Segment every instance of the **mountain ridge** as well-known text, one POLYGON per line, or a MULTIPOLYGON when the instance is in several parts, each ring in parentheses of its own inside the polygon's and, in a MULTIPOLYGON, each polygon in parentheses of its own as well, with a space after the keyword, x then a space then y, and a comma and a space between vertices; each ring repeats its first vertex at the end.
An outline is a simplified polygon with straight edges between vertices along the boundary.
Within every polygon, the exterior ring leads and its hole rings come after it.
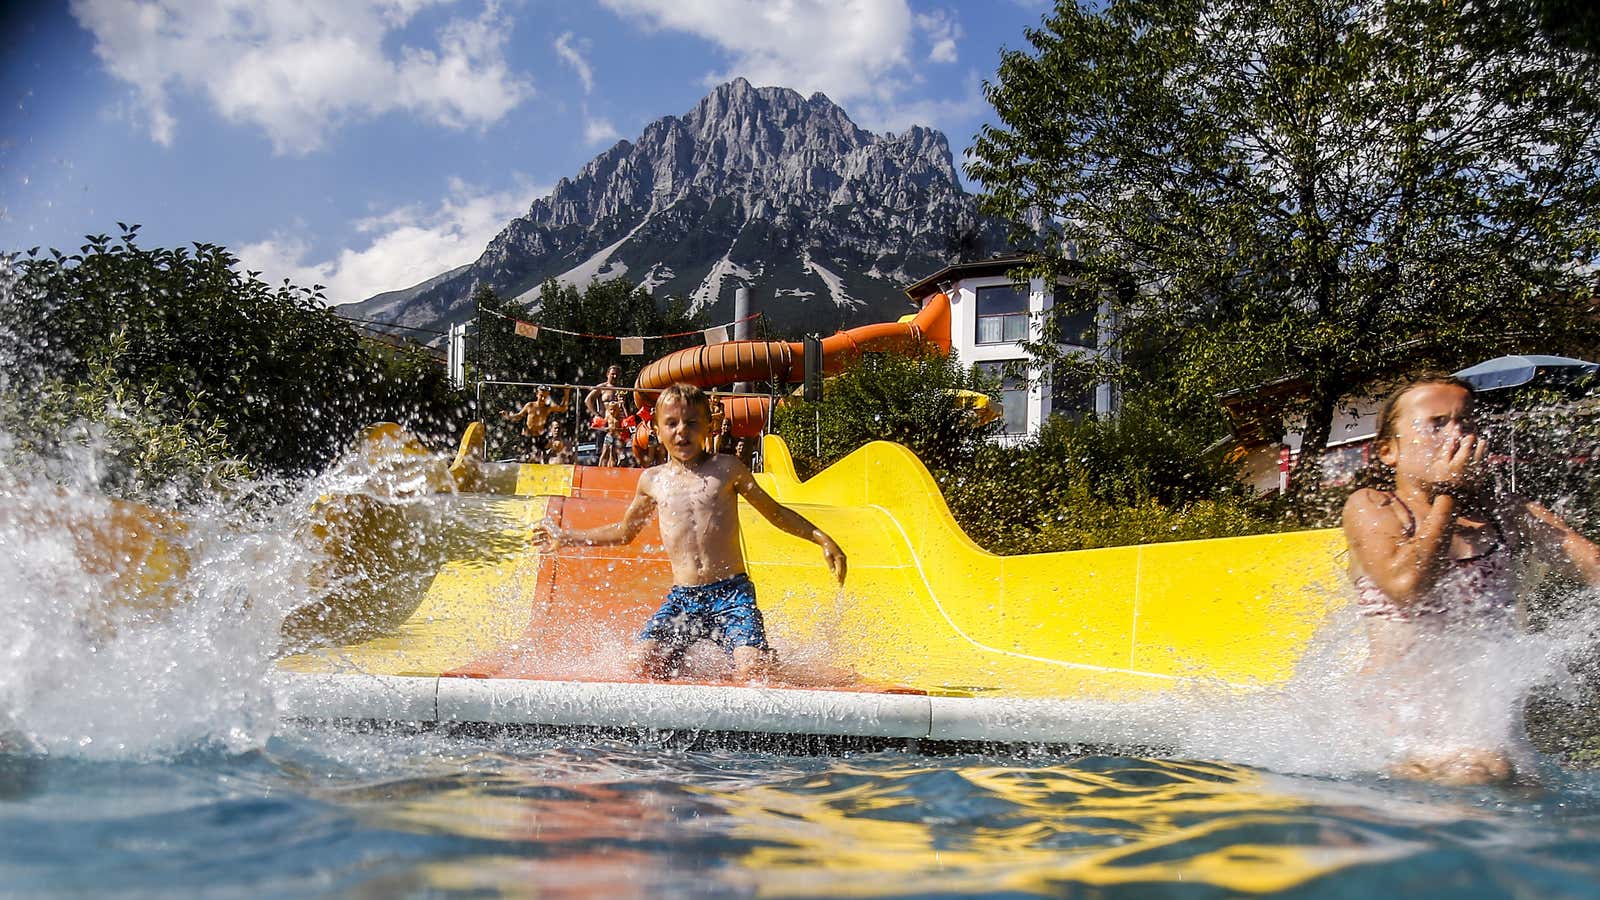
POLYGON ((1004 246, 1004 226, 977 213, 975 198, 961 187, 945 135, 920 125, 880 135, 863 130, 821 92, 805 97, 785 87, 753 87, 742 77, 714 89, 685 114, 655 119, 633 140, 619 140, 555 186, 491 239, 477 260, 400 291, 390 291, 340 308, 342 312, 433 329, 472 317, 471 293, 485 283, 503 295, 536 306, 540 286, 550 278, 581 285, 591 278, 627 277, 661 299, 678 298, 715 319, 731 318, 733 291, 743 285, 751 290, 753 304, 779 332, 818 331, 895 318, 909 309, 901 288, 951 262, 981 257, 1004 246))

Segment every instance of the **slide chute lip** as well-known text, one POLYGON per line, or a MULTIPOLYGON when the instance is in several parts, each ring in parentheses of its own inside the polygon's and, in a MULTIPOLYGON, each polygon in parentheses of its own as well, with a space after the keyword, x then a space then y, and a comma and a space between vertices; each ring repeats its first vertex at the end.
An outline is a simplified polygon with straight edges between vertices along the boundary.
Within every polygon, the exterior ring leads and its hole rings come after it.
POLYGON ((683 683, 629 683, 357 674, 278 674, 273 675, 273 689, 281 716, 310 720, 537 726, 804 736, 831 736, 944 741, 1151 746, 1152 742, 1177 744, 1184 734, 1156 704, 1143 716, 1126 703, 1116 703, 1118 716, 1108 716, 1108 701, 1032 698, 965 697, 683 683))

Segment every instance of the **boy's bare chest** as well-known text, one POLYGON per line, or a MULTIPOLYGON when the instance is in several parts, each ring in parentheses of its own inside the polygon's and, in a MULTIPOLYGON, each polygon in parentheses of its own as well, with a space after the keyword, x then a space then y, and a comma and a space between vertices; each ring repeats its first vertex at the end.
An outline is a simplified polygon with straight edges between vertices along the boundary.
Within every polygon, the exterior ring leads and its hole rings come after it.
POLYGON ((665 520, 703 520, 736 514, 736 505, 729 481, 715 473, 680 472, 672 471, 672 467, 665 467, 656 481, 656 501, 659 515, 665 520))

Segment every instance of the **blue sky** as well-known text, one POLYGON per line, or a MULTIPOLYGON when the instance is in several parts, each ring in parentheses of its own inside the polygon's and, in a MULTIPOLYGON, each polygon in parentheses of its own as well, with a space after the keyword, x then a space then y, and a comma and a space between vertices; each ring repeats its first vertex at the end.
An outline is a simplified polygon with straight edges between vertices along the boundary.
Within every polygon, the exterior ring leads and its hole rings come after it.
POLYGON ((117 221, 140 223, 145 246, 205 241, 226 245, 267 279, 326 284, 335 303, 403 287, 475 258, 504 223, 617 139, 631 139, 656 117, 686 113, 713 85, 741 75, 754 83, 827 93, 863 128, 883 132, 921 123, 947 133, 959 167, 962 153, 990 113, 979 86, 994 71, 1001 48, 1026 46, 1024 31, 1046 12, 1044 0, 594 0, 588 3, 534 0, 74 0, 0 16, 0 250, 78 246, 84 233, 115 233, 117 221))

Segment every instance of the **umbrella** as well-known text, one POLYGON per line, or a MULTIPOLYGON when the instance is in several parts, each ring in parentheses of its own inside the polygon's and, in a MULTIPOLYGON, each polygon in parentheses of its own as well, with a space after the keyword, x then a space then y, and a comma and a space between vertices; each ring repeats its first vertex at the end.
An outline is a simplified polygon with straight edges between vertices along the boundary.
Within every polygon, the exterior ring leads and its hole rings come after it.
POLYGON ((1521 386, 1530 382, 1542 374, 1558 381, 1568 382, 1600 371, 1600 364, 1568 357, 1544 355, 1507 355, 1486 361, 1454 373, 1455 377, 1465 380, 1478 391, 1494 390, 1521 386))

